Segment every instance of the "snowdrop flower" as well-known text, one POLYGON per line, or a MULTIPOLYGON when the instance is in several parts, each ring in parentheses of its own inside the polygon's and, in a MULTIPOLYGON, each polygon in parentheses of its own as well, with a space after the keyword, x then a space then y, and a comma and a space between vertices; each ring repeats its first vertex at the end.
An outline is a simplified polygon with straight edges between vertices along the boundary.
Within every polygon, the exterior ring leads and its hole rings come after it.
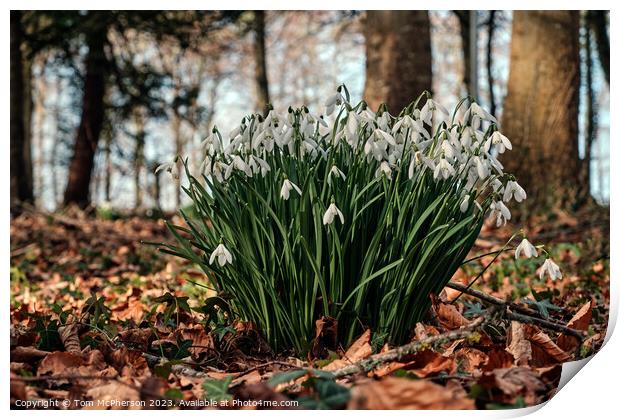
POLYGON ((365 122, 371 123, 374 122, 375 118, 375 114, 370 109, 366 108, 359 114, 361 120, 365 122))
POLYGON ((375 174, 378 178, 382 173, 386 175, 389 180, 393 179, 392 178, 392 170, 388 162, 384 161, 382 161, 380 165, 375 174))
POLYGON ((390 114, 387 112, 383 112, 379 118, 377 120, 377 124, 381 130, 387 131, 389 130, 390 114))
POLYGON ((302 194, 301 189, 295 184, 289 180, 285 179, 282 186, 281 190, 280 195, 284 200, 288 200, 290 196, 290 192, 293 188, 300 196, 302 194))
POLYGON ((392 128, 392 133, 396 133, 402 128, 406 129, 408 128, 412 128, 416 126, 416 122, 409 115, 405 115, 396 122, 392 128))
POLYGON ((228 249, 221 243, 220 243, 216 249, 212 253, 209 260, 209 263, 211 266, 216 258, 218 263, 222 268, 226 263, 232 263, 232 256, 228 249))
POLYGON ((479 157, 481 156, 476 156, 472 159, 475 165, 477 173, 479 178, 483 180, 484 179, 489 175, 488 170, 487 164, 479 157))
POLYGON ((328 98, 326 102, 325 101, 326 113, 324 113, 328 116, 332 114, 334 111, 336 106, 340 106, 344 101, 344 97, 338 92, 337 93, 328 98))
POLYGON ((224 173, 228 171, 228 166, 220 161, 216 161, 213 165, 212 171, 212 175, 215 176, 216 180, 221 183, 224 182, 224 173))
POLYGON ((332 174, 333 175, 337 178, 341 178, 346 181, 346 177, 344 173, 335 165, 333 165, 328 174, 328 178, 327 180, 329 185, 331 185, 332 174))
POLYGON ((553 261, 549 258, 547 258, 542 265, 539 270, 539 276, 541 280, 544 276, 547 272, 551 280, 562 279, 563 277, 558 265, 553 261))
POLYGON ((460 211, 464 213, 466 212, 469 207, 470 195, 465 195, 460 205, 460 211))
POLYGON ((464 120, 467 121, 471 115, 473 121, 475 116, 476 118, 492 122, 497 123, 496 118, 489 113, 476 103, 474 101, 466 112, 464 116, 464 120))
POLYGON ((492 211, 496 215, 497 219, 496 226, 498 227, 506 224, 507 220, 510 220, 511 216, 511 212, 509 210, 502 201, 494 201, 490 207, 492 211))
POLYGON ((233 167, 239 170, 239 171, 243 171, 247 176, 251 177, 252 175, 252 171, 250 166, 238 155, 234 155, 230 167, 233 167))
POLYGON ((358 117, 355 112, 349 112, 348 115, 345 130, 345 135, 350 145, 351 141, 355 138, 359 124, 358 117))
POLYGON ((447 109, 437 102, 429 98, 423 107, 420 111, 420 119, 427 123, 427 124, 431 125, 431 120, 432 114, 435 110, 439 110, 442 113, 447 116, 449 115, 447 109))
POLYGON ((377 140, 378 141, 382 141, 382 140, 393 146, 396 146, 396 142, 393 136, 385 131, 381 129, 377 129, 374 131, 374 135, 377 140))
POLYGON ((214 126, 210 135, 204 139, 201 143, 201 147, 204 153, 207 153, 211 155, 215 155, 217 153, 221 153, 223 150, 222 143, 220 139, 219 134, 216 127, 214 126))
POLYGON ((341 211, 336 207, 335 203, 331 203, 327 210, 326 211, 323 217, 323 224, 326 225, 333 223, 334 219, 336 215, 340 218, 341 223, 344 224, 344 217, 341 211))
POLYGON ((503 202, 509 202, 511 198, 515 197, 513 198, 519 203, 526 199, 527 195, 525 191, 517 182, 513 181, 508 181, 505 187, 503 198, 503 202))
POLYGON ((512 150, 512 145, 508 138, 502 134, 498 131, 495 131, 487 140, 485 143, 484 148, 487 153, 489 152, 491 145, 496 146, 497 151, 501 154, 505 152, 505 149, 512 150))
POLYGON ((250 155, 249 159, 248 164, 251 168, 253 173, 258 175, 259 171, 263 177, 269 172, 271 168, 267 162, 259 157, 258 156, 250 155))
POLYGON ((441 158, 439 162, 436 166, 434 170, 434 179, 447 179, 451 176, 455 175, 455 169, 445 158, 441 158))
POLYGON ((525 237, 517 247, 515 251, 515 259, 519 259, 522 253, 526 258, 537 257, 538 255, 536 247, 529 242, 525 237))
POLYGON ((156 168, 155 171, 156 174, 164 170, 169 173, 170 173, 173 179, 179 179, 180 173, 179 169, 178 158, 176 158, 171 162, 163 163, 156 168))

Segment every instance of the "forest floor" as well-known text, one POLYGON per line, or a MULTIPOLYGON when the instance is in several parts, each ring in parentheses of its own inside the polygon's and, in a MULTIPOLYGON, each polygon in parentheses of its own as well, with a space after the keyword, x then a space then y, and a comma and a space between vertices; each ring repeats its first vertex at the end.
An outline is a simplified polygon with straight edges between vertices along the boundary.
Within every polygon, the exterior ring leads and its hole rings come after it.
MULTIPOLYGON (((214 292, 194 285, 205 281, 199 270, 141 241, 170 241, 162 221, 143 217, 116 217, 107 213, 95 217, 73 210, 60 214, 27 212, 11 220, 11 408, 24 408, 27 400, 30 408, 268 408, 487 409, 531 406, 550 399, 556 391, 562 363, 591 355, 600 348, 606 333, 609 303, 609 210, 578 216, 559 214, 551 220, 532 220, 527 231, 531 242, 549 244, 550 253, 563 270, 563 280, 539 279, 535 272, 542 260, 515 260, 513 251, 500 255, 471 289, 484 293, 476 297, 448 287, 435 299, 427 321, 416 326, 409 349, 375 348, 371 331, 364 332, 348 349, 331 349, 301 357, 274 355, 250 323, 213 324, 213 307, 204 303, 214 292), (492 316, 479 317, 491 306, 496 307, 492 316), (491 304, 489 296, 502 299, 491 304)), ((501 248, 513 232, 485 227, 471 255, 478 255, 501 248)), ((465 286, 494 258, 490 255, 463 266, 452 281, 465 286)), ((317 341, 328 326, 318 322, 317 341)))

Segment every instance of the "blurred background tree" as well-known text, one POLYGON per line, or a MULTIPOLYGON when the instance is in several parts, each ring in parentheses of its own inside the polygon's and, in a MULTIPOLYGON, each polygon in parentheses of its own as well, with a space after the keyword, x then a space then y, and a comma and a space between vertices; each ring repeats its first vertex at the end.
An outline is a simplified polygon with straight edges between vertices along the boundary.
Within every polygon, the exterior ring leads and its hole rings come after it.
POLYGON ((531 196, 529 212, 558 207, 576 209, 595 199, 604 203, 608 200, 609 84, 608 11, 528 12, 456 11, 313 11, 303 12, 271 11, 222 12, 168 11, 15 11, 11 13, 11 207, 17 212, 21 203, 33 203, 48 210, 74 203, 82 207, 105 205, 129 209, 175 209, 184 205, 179 179, 176 185, 161 181, 152 168, 178 154, 191 156, 198 153, 200 141, 211 131, 215 119, 225 134, 249 111, 264 112, 270 102, 283 113, 288 105, 304 104, 321 113, 324 99, 339 84, 345 82, 356 99, 364 97, 375 111, 382 102, 395 114, 426 89, 449 108, 468 93, 497 115, 515 147, 507 163, 531 196))

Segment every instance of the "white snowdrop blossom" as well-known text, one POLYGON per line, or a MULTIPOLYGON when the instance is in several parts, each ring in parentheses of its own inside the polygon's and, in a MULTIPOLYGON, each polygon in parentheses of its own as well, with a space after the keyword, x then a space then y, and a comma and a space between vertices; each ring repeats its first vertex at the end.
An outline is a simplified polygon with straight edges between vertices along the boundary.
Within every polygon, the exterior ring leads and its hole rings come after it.
POLYGON ((525 237, 517 247, 515 251, 515 259, 519 259, 521 255, 525 256, 527 258, 538 257, 538 252, 535 246, 530 243, 525 237))
POLYGON ((344 218, 343 214, 334 203, 331 203, 327 210, 326 211, 323 216, 323 225, 327 225, 333 223, 335 216, 339 217, 342 224, 344 224, 344 218))
POLYGON ((330 184, 331 186, 332 180, 332 176, 346 180, 346 175, 335 165, 333 165, 328 174, 328 184, 330 184))
POLYGON ((290 196, 290 190, 294 190, 300 195, 302 194, 301 189, 295 184, 288 179, 285 179, 282 186, 280 194, 280 197, 285 200, 288 200, 290 196))
POLYGON ((523 201, 528 197, 525 191, 517 182, 513 181, 508 181, 504 189, 503 202, 509 202, 513 197, 519 203, 523 201))
POLYGON ((511 216, 511 212, 502 201, 496 201, 491 204, 490 208, 495 215, 497 220, 495 225, 498 227, 506 224, 507 220, 510 220, 511 216))
POLYGON ((551 258, 547 258, 542 265, 539 270, 539 276, 541 280, 547 273, 551 279, 551 280, 562 279, 563 277, 559 267, 551 258))
POLYGON ((156 174, 160 172, 161 171, 165 171, 171 174, 171 175, 173 179, 179 179, 180 173, 178 159, 175 159, 171 162, 167 162, 160 165, 154 170, 156 174))
POLYGON ((228 263, 232 263, 232 256, 228 249, 221 243, 220 243, 211 254, 209 261, 209 264, 212 265, 216 258, 219 265, 221 267, 228 263))
POLYGON ((460 205, 460 211, 463 213, 465 213, 469 207, 470 196, 469 195, 465 195, 460 205))
POLYGON ((324 113, 328 116, 332 114, 337 106, 339 106, 344 102, 344 98, 338 91, 337 93, 328 98, 326 102, 325 101, 326 113, 324 113))
POLYGON ((434 174, 434 179, 447 179, 455 174, 455 169, 445 158, 441 158, 439 162, 435 167, 434 174))
POLYGON ((496 146, 497 150, 500 154, 504 153, 506 149, 508 150, 512 150, 512 145, 508 138, 498 131, 495 131, 487 140, 485 143, 485 152, 489 152, 491 145, 496 146))

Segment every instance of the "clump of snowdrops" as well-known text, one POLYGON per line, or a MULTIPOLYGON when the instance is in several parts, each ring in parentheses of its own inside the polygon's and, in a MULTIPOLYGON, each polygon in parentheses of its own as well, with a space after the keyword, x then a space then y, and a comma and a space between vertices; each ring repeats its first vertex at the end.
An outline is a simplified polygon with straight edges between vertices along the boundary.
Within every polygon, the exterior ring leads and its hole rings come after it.
MULTIPOLYGON (((178 243, 165 245, 164 250, 196 263, 207 275, 211 286, 229 302, 236 316, 255 323, 275 350, 293 349, 300 353, 307 351, 315 334, 315 322, 323 316, 337 319, 340 341, 345 345, 365 327, 395 344, 409 339, 414 325, 423 318, 430 305, 429 293, 439 293, 465 259, 487 217, 493 217, 500 226, 511 218, 509 202, 525 200, 526 194, 512 175, 505 173, 498 157, 513 146, 499 130, 496 119, 474 102, 461 101, 451 115, 426 92, 395 117, 382 105, 375 114, 363 101, 353 106, 346 87, 342 86, 327 100, 325 116, 319 116, 302 107, 279 114, 272 110, 266 116, 248 115, 226 138, 216 127, 203 143, 203 162, 199 174, 191 174, 186 160, 178 159, 160 166, 177 178, 184 170, 189 182, 184 188, 194 204, 195 215, 183 214, 188 227, 169 225, 178 243)), ((539 251, 524 238, 515 256, 537 257, 539 251)), ((548 259, 541 270, 553 277, 561 276, 558 267, 548 259)))

